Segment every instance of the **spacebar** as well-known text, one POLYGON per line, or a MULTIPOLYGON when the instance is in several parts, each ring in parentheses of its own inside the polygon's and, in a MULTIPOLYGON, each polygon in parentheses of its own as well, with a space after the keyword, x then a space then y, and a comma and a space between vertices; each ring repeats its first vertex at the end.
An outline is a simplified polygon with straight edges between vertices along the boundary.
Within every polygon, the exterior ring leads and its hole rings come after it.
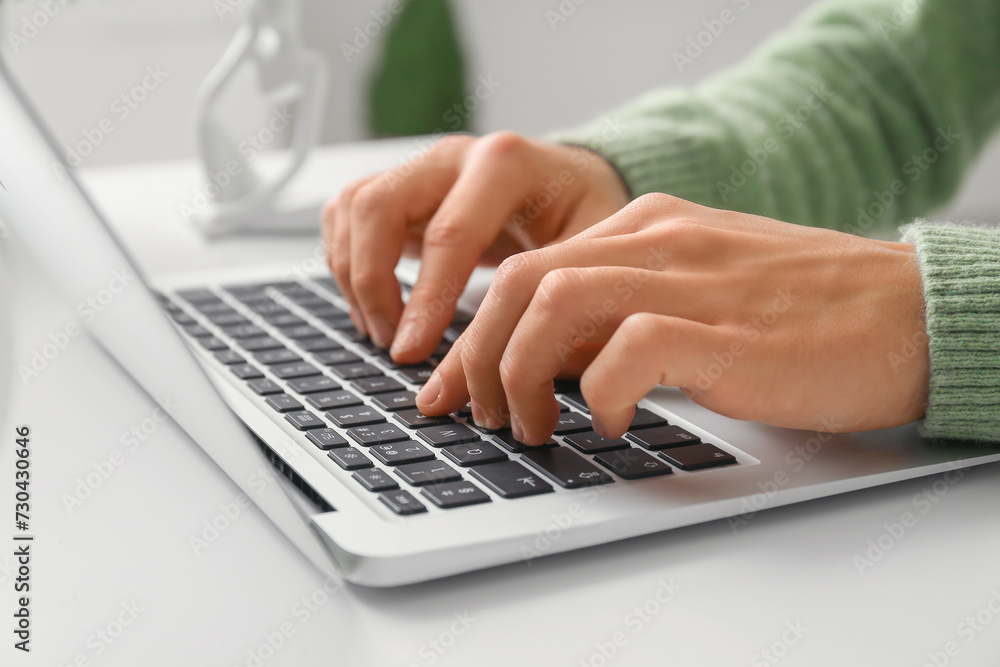
POLYGON ((531 450, 522 453, 521 457, 523 462, 527 463, 541 472, 564 488, 576 488, 593 485, 611 483, 614 479, 585 459, 573 452, 563 447, 551 448, 553 449, 531 450))

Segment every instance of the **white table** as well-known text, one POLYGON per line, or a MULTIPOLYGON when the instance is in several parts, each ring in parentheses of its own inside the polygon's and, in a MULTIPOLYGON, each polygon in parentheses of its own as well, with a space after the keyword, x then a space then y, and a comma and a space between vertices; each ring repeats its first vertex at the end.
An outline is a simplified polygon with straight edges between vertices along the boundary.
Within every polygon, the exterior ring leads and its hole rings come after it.
MULTIPOLYGON (((401 589, 375 590, 349 586, 327 594, 321 577, 253 507, 242 508, 220 538, 196 556, 189 540, 237 497, 238 490, 173 424, 153 421, 154 407, 89 338, 78 337, 26 386, 15 374, 0 447, 0 505, 3 518, 0 578, 3 665, 262 665, 273 666, 542 665, 924 665, 934 653, 939 665, 996 665, 1000 644, 1000 464, 972 470, 954 485, 930 478, 760 513, 738 532, 723 521, 401 589), (34 482, 33 651, 27 656, 11 649, 12 577, 13 424, 32 425, 34 482), (881 537, 891 548, 859 574, 857 560, 881 537), (70 513, 64 499, 89 477, 96 489, 70 513), (917 519, 897 540, 882 534, 907 511, 917 519), (148 431, 128 445, 121 438, 132 427, 148 431), (112 450, 122 451, 118 466, 107 461, 112 450), (927 490, 935 502, 915 499, 927 490)), ((311 260, 316 238, 239 238, 209 243, 178 222, 177 202, 191 192, 196 175, 192 164, 157 164, 93 172, 86 179, 133 250, 150 272, 270 261, 292 264, 311 260)), ((33 273, 14 239, 4 245, 14 276, 15 365, 21 363, 72 316, 33 273)), ((392 164, 397 146, 325 149, 312 161, 298 186, 318 194, 334 190, 360 165, 392 164)))

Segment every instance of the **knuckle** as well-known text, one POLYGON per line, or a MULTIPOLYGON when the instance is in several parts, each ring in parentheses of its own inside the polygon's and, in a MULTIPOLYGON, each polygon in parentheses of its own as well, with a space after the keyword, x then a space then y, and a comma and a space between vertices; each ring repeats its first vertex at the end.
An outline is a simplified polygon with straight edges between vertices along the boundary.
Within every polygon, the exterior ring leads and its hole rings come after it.
POLYGON ((577 268, 559 268, 548 272, 542 277, 535 294, 538 305, 546 312, 558 312, 564 309, 577 295, 584 278, 584 272, 577 268))
POLYGON ((473 136, 465 134, 449 134, 442 137, 434 146, 432 150, 448 154, 454 154, 463 150, 477 139, 473 136))
POLYGON ((377 293, 382 282, 379 274, 372 270, 355 264, 350 268, 350 278, 351 288, 353 292, 362 296, 368 296, 377 293))
POLYGON ((495 159, 508 157, 520 154, 527 146, 527 140, 523 137, 513 132, 507 131, 501 131, 486 135, 481 141, 482 149, 486 154, 495 159))
POLYGON ((534 262, 534 250, 513 255, 503 260, 496 270, 492 285, 499 292, 515 289, 520 285, 528 274, 533 271, 534 262))
POLYGON ((432 248, 447 248, 466 247, 469 237, 468 225, 458 218, 450 218, 436 221, 428 226, 423 235, 423 245, 432 248))
POLYGON ((331 227, 334 225, 336 218, 337 202, 337 198, 333 198, 326 201, 321 210, 321 220, 324 227, 331 227))
POLYGON ((663 339, 669 332, 669 326, 664 318, 649 312, 632 313, 623 320, 618 329, 617 334, 621 337, 623 346, 630 350, 643 350, 663 339))
POLYGON ((350 213, 353 221, 364 220, 369 218, 379 212, 385 203, 385 198, 383 193, 378 189, 369 185, 365 185, 356 190, 350 200, 350 213))

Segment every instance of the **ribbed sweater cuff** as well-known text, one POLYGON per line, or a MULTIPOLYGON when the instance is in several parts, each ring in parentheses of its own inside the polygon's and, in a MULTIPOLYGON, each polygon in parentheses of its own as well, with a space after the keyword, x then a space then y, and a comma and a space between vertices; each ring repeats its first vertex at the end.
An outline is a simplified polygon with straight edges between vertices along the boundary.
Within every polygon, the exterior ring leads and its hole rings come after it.
POLYGON ((919 223, 903 228, 903 240, 916 245, 923 281, 930 354, 930 375, 929 400, 921 433, 930 438, 1000 441, 1000 229, 968 226, 919 223))

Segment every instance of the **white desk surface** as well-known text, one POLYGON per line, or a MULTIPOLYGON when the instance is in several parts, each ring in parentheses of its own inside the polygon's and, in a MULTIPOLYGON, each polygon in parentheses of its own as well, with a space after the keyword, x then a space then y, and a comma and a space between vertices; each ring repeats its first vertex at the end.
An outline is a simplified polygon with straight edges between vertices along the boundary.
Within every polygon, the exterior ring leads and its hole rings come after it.
MULTIPOLYGON (((171 423, 161 426, 132 452, 121 443, 122 434, 151 415, 154 407, 91 340, 80 336, 27 385, 14 374, 0 450, 0 499, 4 527, 0 534, 0 602, 3 665, 388 666, 599 665, 996 665, 1000 654, 1000 464, 974 469, 955 484, 929 478, 761 513, 737 533, 723 521, 400 589, 374 590, 348 586, 326 596, 322 578, 256 510, 248 507, 198 556, 188 542, 237 495, 236 487, 171 423), (33 649, 29 656, 12 649, 13 424, 32 425, 34 474, 33 649), (63 499, 117 449, 124 458, 81 505, 68 512, 63 499), (856 562, 879 537, 890 549, 861 574, 856 562), (897 540, 882 535, 907 511, 917 519, 897 540), (665 605, 655 600, 663 581, 679 587, 665 605), (928 490, 934 503, 914 500, 928 490)), ((316 238, 236 238, 210 244, 179 223, 176 203, 189 195, 196 178, 192 165, 164 163, 89 173, 86 181, 150 272, 259 262, 295 264, 314 256, 316 238)), ((3 244, 14 294, 15 368, 73 315, 41 284, 11 238, 3 244)), ((323 150, 310 164, 301 184, 319 194, 334 190, 354 168, 394 162, 383 148, 323 150)))

